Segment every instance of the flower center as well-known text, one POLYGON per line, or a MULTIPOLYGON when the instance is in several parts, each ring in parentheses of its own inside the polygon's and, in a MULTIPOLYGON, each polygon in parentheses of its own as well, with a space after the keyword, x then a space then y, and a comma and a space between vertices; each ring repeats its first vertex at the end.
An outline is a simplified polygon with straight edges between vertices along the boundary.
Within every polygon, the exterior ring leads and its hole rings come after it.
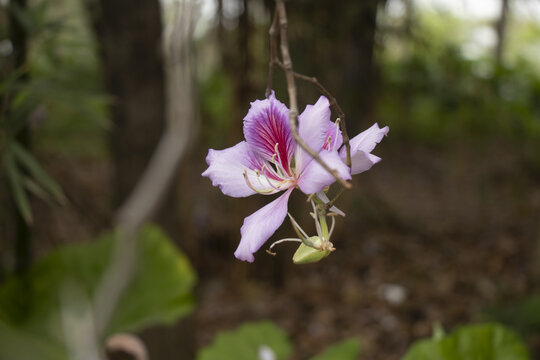
POLYGON ((279 148, 279 143, 276 143, 274 147, 274 153, 270 160, 265 161, 261 168, 257 169, 252 169, 256 175, 249 177, 248 169, 245 169, 243 175, 247 185, 254 191, 261 194, 270 194, 295 186, 298 177, 293 170, 294 168, 290 163, 284 162, 280 155, 279 148))

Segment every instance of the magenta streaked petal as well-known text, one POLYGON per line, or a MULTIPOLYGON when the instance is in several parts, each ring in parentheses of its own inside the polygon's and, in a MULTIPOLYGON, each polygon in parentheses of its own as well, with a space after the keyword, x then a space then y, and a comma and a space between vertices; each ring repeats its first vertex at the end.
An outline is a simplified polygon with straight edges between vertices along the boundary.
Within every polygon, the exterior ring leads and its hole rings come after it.
MULTIPOLYGON (((302 191, 307 194, 317 193, 322 190, 327 186, 335 182, 335 178, 316 161, 311 161, 300 176, 297 184, 302 191)), ((348 167, 344 164, 336 150, 332 152, 323 149, 319 154, 322 160, 332 169, 337 171, 339 177, 345 180, 350 180, 351 176, 348 167)))
MULTIPOLYGON (((323 147, 327 138, 327 132, 329 124, 331 124, 330 118, 331 114, 328 99, 322 95, 314 105, 307 105, 305 109, 299 117, 298 120, 299 123, 298 128, 299 135, 312 150, 319 152, 323 147)), ((300 172, 311 162, 312 158, 304 150, 297 146, 295 157, 297 171, 300 172)))
MULTIPOLYGON (((389 127, 380 128, 376 122, 373 126, 359 134, 350 140, 351 150, 351 160, 352 164, 351 171, 353 175, 369 170, 373 165, 381 160, 380 158, 370 153, 389 131, 389 127)), ((340 155, 343 161, 346 161, 346 152, 344 147, 340 152, 340 155)))
POLYGON ((275 153, 275 147, 278 143, 278 153, 281 164, 285 170, 289 171, 289 164, 296 146, 290 129, 288 117, 289 111, 285 105, 275 98, 273 92, 268 99, 261 100, 257 100, 251 103, 251 107, 244 119, 244 135, 247 142, 252 148, 257 153, 263 158, 270 161, 275 153))
POLYGON ((325 142, 324 149, 331 151, 338 150, 343 143, 342 134, 338 124, 333 122, 329 121, 327 125, 327 129, 325 138, 325 142))
POLYGON ((240 231, 241 235, 240 243, 234 254, 237 259, 245 261, 253 262, 254 258, 253 254, 270 238, 283 222, 286 216, 288 200, 293 188, 289 188, 284 194, 246 218, 240 231))
POLYGON ((259 190, 259 189, 269 194, 277 192, 267 182, 259 180, 256 174, 253 170, 261 167, 261 161, 256 158, 251 151, 249 145, 243 141, 234 146, 223 150, 216 150, 210 149, 207 156, 206 161, 209 166, 201 175, 207 177, 212 181, 212 185, 219 187, 224 194, 233 197, 245 197, 256 193, 253 189, 249 187, 244 177, 244 171, 245 171, 252 185, 259 190))

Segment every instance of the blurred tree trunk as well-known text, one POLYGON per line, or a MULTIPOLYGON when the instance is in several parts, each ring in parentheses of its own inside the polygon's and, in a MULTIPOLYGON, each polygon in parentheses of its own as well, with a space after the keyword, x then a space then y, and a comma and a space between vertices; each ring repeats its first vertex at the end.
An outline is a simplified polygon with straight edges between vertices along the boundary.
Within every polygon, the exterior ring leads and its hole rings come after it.
POLYGON ((131 191, 144 170, 164 128, 165 120, 165 88, 162 49, 161 44, 162 27, 159 0, 87 0, 91 14, 94 27, 100 47, 100 53, 103 63, 103 72, 106 88, 113 97, 111 112, 113 123, 111 135, 111 147, 114 165, 114 185, 115 203, 120 204, 131 191))
POLYGON ((295 70, 318 78, 338 100, 346 115, 350 133, 355 134, 373 121, 378 80, 378 70, 374 61, 376 18, 378 6, 384 4, 386 0, 367 0, 351 2, 337 1, 330 4, 324 0, 301 0, 288 3, 289 25, 291 48, 295 70))
MULTIPOLYGON (((159 0, 85 0, 99 45, 105 86, 114 99, 111 105, 112 128, 110 142, 114 170, 113 189, 115 206, 121 204, 131 192, 143 173, 163 132, 166 121, 166 90, 162 36, 163 30, 159 0)), ((171 327, 161 327, 146 329, 141 336, 148 346, 150 358, 184 360, 193 358, 192 326, 185 320, 171 327)), ((177 243, 180 235, 176 224, 177 213, 175 197, 167 195, 155 219, 177 243)))
MULTIPOLYGON (((13 49, 13 70, 20 69, 25 65, 27 60, 28 40, 28 32, 20 16, 16 16, 17 13, 24 13, 27 9, 27 0, 13 0, 9 2, 9 34, 13 49)), ((30 266, 32 262, 32 233, 30 225, 27 223, 13 202, 11 205, 15 219, 14 268, 15 273, 21 274, 25 272, 30 266)), ((16 137, 17 142, 22 146, 28 149, 30 148, 30 131, 27 123, 16 137)), ((25 72, 21 77, 21 81, 26 81, 29 75, 25 72)))
POLYGON ((495 60, 497 65, 502 65, 503 63, 504 48, 509 9, 509 0, 501 0, 501 11, 500 16, 498 20, 495 25, 495 29, 497 36, 497 41, 495 49, 495 60))

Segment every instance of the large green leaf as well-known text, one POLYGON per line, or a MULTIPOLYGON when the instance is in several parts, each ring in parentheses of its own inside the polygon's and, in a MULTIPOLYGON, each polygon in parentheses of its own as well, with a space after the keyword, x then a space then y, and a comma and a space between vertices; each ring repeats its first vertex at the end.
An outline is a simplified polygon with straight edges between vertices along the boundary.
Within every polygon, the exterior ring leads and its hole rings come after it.
POLYGON ((530 358, 523 343, 516 334, 503 326, 498 324, 481 324, 479 325, 469 325, 461 327, 452 334, 428 340, 421 340, 414 344, 402 360, 529 360, 530 358))
POLYGON ((352 338, 332 345, 325 349, 323 353, 311 359, 313 360, 355 360, 359 359, 360 353, 360 344, 358 338, 352 338))
POLYGON ((219 333, 211 345, 201 350, 197 355, 197 360, 263 360, 269 358, 277 360, 286 360, 292 351, 291 345, 285 333, 280 329, 270 322, 260 322, 258 323, 248 323, 241 326, 233 331, 219 333), (265 351, 273 353, 273 357, 264 355, 265 351))
MULTIPOLYGON (((114 236, 110 233, 91 243, 64 246, 50 254, 33 266, 25 277, 12 277, 0 289, 0 348, 8 348, 14 337, 21 343, 30 342, 37 338, 43 345, 53 349, 65 349, 66 334, 65 321, 67 309, 61 295, 65 292, 66 287, 76 287, 77 292, 89 303, 92 298, 100 280, 108 265, 114 243, 114 236)), ((185 256, 179 252, 159 228, 147 225, 141 232, 138 264, 134 278, 123 295, 107 329, 108 334, 123 331, 135 331, 152 324, 169 324, 193 309, 194 303, 191 292, 196 280, 195 274, 185 256)), ((13 360, 4 356, 4 352, 0 352, 0 360, 13 360)))

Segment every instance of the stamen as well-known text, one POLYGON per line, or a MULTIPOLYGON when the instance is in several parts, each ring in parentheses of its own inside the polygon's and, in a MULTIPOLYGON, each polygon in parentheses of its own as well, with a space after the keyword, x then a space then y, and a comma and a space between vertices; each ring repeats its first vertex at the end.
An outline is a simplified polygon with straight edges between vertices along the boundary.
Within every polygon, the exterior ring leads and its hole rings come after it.
POLYGON ((261 194, 269 194, 274 192, 274 190, 272 189, 268 189, 262 190, 264 189, 258 189, 254 187, 251 183, 247 174, 247 170, 244 170, 244 171, 243 175, 247 185, 254 191, 261 194))
POLYGON ((299 237, 300 238, 303 240, 304 239, 308 239, 309 237, 296 221, 294 219, 290 213, 288 213, 289 218, 292 224, 295 231, 299 237))
POLYGON ((335 127, 336 129, 334 142, 332 151, 335 151, 336 146, 339 133, 339 124, 341 120, 340 118, 337 118, 335 122, 335 127))
MULTIPOLYGON (((261 169, 263 173, 264 178, 265 178, 269 185, 269 186, 278 191, 280 190, 280 186, 284 183, 284 181, 280 182, 277 186, 277 187, 273 185, 268 176, 265 174, 266 170, 266 165, 265 163, 261 169)), ((262 183, 261 184, 262 186, 262 183)))
POLYGON ((333 232, 335 225, 335 217, 332 217, 332 222, 330 230, 328 234, 327 240, 326 238, 325 241, 329 241, 333 232))
POLYGON ((278 244, 285 242, 302 242, 302 240, 301 239, 293 238, 285 238, 272 243, 271 246, 265 251, 269 254, 273 256, 277 255, 276 254, 276 252, 272 252, 273 247, 278 244))
POLYGON ((289 171, 284 169, 283 165, 282 160, 279 154, 279 148, 278 150, 279 143, 276 143, 274 147, 275 152, 272 158, 274 163, 278 169, 279 170, 281 170, 283 174, 282 177, 286 177, 290 176, 289 173, 289 171), (275 160, 275 158, 276 156, 278 161, 276 164, 275 160))

